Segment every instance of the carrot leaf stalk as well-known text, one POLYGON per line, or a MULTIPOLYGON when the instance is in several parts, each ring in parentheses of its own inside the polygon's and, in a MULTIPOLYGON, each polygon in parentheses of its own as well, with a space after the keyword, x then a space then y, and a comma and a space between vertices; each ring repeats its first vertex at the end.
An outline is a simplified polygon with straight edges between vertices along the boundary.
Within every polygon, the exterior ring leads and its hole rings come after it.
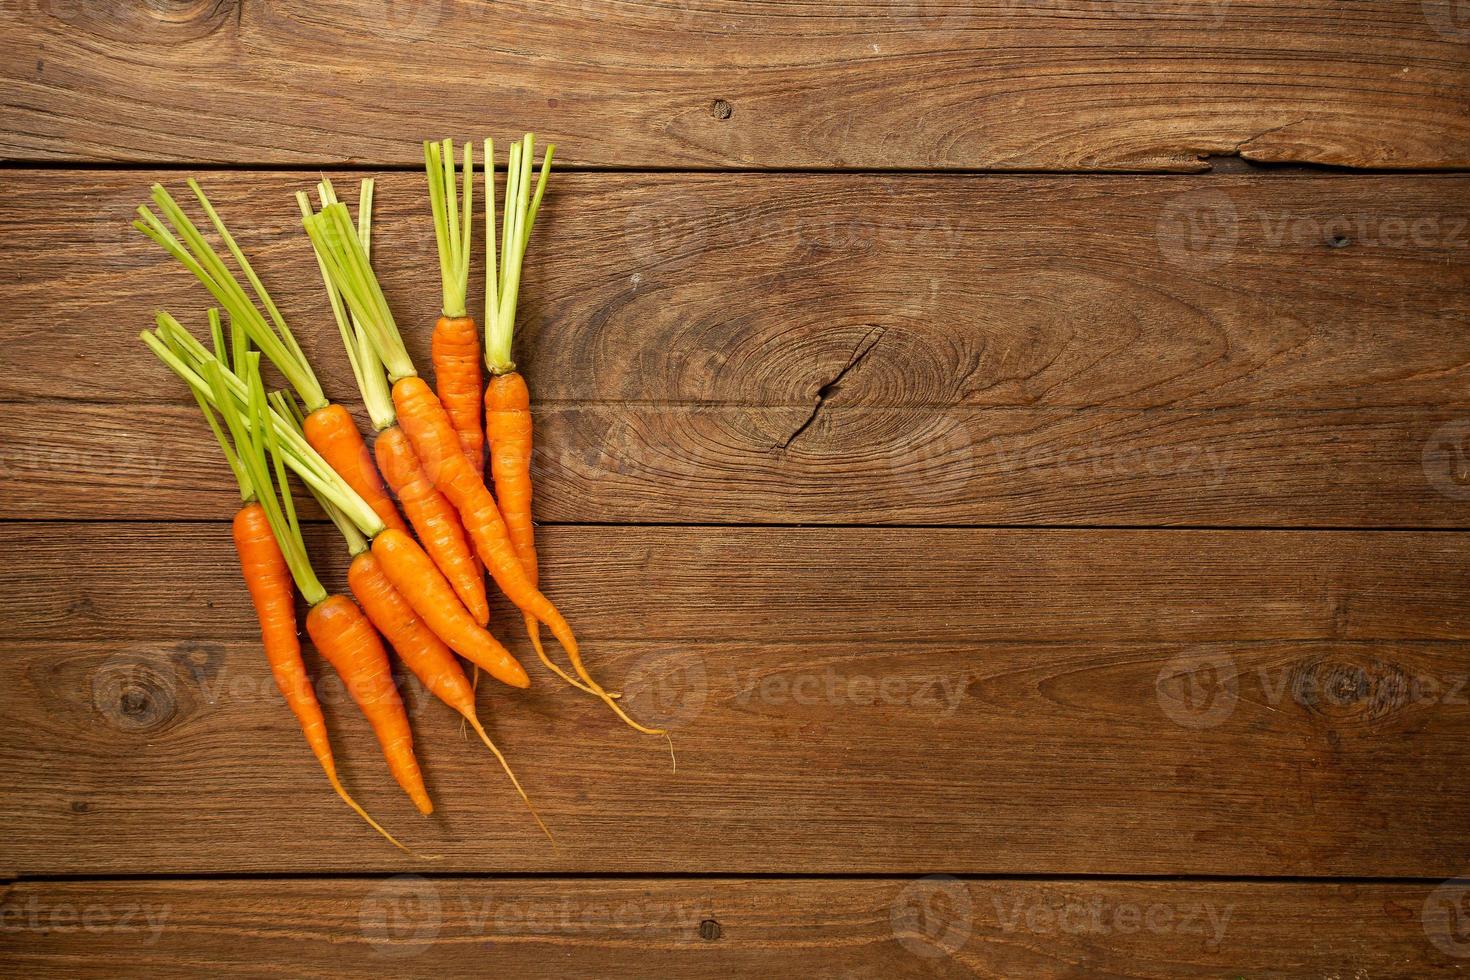
POLYGON ((485 297, 486 305, 486 366, 494 375, 504 374, 515 369, 511 354, 522 267, 535 219, 545 192, 555 145, 547 144, 533 194, 531 180, 534 157, 534 134, 529 133, 510 147, 507 165, 504 211, 501 232, 501 244, 497 265, 493 173, 493 140, 484 141, 487 246, 485 297))
MULTIPOLYGON (((356 317, 351 314, 341 293, 334 284, 325 264, 326 260, 319 250, 313 249, 336 325, 347 355, 352 372, 375 430, 381 431, 395 424, 395 414, 382 365, 371 342, 356 317)), ((361 181, 359 200, 359 215, 357 232, 366 255, 369 251, 371 218, 374 183, 371 178, 361 181)), ((338 202, 330 181, 324 180, 317 184, 318 192, 324 206, 338 202)), ((315 213, 306 192, 297 192, 296 197, 304 219, 315 213)))
POLYGON ((187 183, 255 294, 253 300, 223 258, 163 186, 156 183, 152 189, 152 200, 163 216, 162 220, 145 205, 139 207, 133 226, 187 268, 212 295, 274 366, 279 370, 312 412, 329 404, 301 347, 257 274, 197 182, 190 177, 187 183))
POLYGON ((441 142, 424 141, 426 169, 441 275, 443 316, 452 318, 465 316, 471 251, 473 200, 473 146, 467 142, 463 147, 464 157, 462 170, 463 194, 459 194, 456 187, 454 146, 451 138, 441 142))

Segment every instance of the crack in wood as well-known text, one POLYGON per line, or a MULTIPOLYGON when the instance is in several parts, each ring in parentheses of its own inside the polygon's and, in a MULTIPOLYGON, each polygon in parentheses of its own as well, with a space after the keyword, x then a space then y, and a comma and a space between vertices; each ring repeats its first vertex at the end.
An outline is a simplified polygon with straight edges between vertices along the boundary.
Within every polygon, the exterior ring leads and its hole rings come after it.
POLYGON ((785 440, 772 447, 776 450, 784 451, 813 424, 830 397, 837 392, 840 382, 866 358, 884 334, 885 328, 876 324, 859 343, 847 363, 833 378, 818 389, 815 402, 809 415, 785 440))

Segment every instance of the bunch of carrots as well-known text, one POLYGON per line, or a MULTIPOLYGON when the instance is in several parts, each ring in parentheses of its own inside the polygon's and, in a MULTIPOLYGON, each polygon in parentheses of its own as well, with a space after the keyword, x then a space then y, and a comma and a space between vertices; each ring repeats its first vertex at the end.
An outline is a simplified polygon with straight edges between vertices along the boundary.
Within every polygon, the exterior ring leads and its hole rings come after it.
POLYGON ((521 799, 531 802, 479 718, 475 696, 481 671, 512 688, 528 688, 532 679, 491 631, 485 572, 519 611, 537 658, 561 681, 602 701, 626 723, 644 734, 665 734, 634 721, 588 671, 570 625, 540 590, 532 509, 530 392, 512 357, 517 302, 528 248, 547 185, 554 148, 548 145, 536 170, 534 137, 528 133, 509 147, 502 209, 496 212, 493 141, 483 146, 485 285, 484 339, 467 306, 475 220, 475 160, 471 144, 458 165, 452 140, 424 143, 429 208, 439 258, 443 313, 432 327, 433 386, 419 376, 371 263, 373 181, 362 181, 355 220, 328 180, 295 197, 341 342, 374 433, 370 447, 347 408, 329 399, 283 314, 200 185, 187 181, 212 237, 158 184, 132 224, 188 270, 211 295, 206 344, 165 311, 141 339, 190 390, 241 491, 233 538, 274 679, 336 795, 390 842, 404 848, 349 795, 337 771, 324 717, 305 664, 296 615, 297 592, 307 605, 306 633, 370 722, 392 775, 423 814, 434 809, 413 750, 413 734, 392 673, 388 647, 428 691, 460 715, 498 760, 521 799), (293 474, 336 526, 350 557, 349 595, 329 594, 312 569, 290 481, 293 474), (542 643, 542 625, 560 642, 572 672, 553 661, 542 643), (273 365, 287 388, 267 392, 262 363, 273 365))

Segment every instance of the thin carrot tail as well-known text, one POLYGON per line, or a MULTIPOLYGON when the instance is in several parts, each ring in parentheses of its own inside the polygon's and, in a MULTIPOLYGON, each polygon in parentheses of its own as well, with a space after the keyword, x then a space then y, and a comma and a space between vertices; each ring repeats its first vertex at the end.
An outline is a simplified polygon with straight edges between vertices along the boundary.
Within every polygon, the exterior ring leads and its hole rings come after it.
POLYGON ((342 785, 334 769, 327 768, 326 775, 332 787, 339 797, 365 821, 374 829, 396 847, 408 854, 419 857, 414 851, 404 845, 378 823, 350 796, 342 785))
POLYGON ((565 650, 577 674, 594 695, 604 701, 620 719, 639 732, 651 735, 667 735, 665 730, 645 726, 631 718, 617 703, 615 699, 593 679, 583 664, 575 638, 566 622, 547 600, 544 615, 535 616, 551 630, 565 650))
MULTIPOLYGON (((544 665, 567 684, 592 696, 598 696, 596 691, 579 680, 566 673, 562 668, 551 660, 544 650, 540 635, 540 622, 532 615, 526 613, 525 618, 529 638, 538 657, 544 665)), ((609 692, 609 696, 616 698, 621 695, 609 692)))
POLYGON ((538 825, 554 846, 559 846, 553 834, 543 822, 504 756, 488 735, 479 720, 473 713, 463 715, 473 727, 484 743, 495 756, 538 825))

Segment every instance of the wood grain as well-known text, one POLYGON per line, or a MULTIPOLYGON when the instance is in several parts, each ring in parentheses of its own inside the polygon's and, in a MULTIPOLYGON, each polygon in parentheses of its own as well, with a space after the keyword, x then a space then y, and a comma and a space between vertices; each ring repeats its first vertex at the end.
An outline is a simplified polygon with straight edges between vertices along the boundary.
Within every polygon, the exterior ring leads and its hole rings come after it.
MULTIPOLYGON (((828 403, 894 407, 1329 408, 1470 405, 1470 177, 1221 178, 572 174, 555 178, 537 234, 517 321, 517 350, 539 403, 605 401, 812 407, 822 388, 842 376, 828 403)), ((1 398, 186 403, 134 338, 159 307, 201 325, 208 295, 128 223, 155 178, 188 195, 176 172, 12 171, 0 188, 1 398)), ((330 392, 346 400, 353 386, 291 193, 319 179, 314 172, 199 175, 297 330, 330 392)), ((375 252, 386 290, 420 366, 427 366, 429 324, 438 312, 437 263, 421 176, 379 176, 375 252)), ((479 272, 472 272, 471 309, 482 307, 479 272)))
MULTIPOLYGON (((758 641, 757 627, 790 641, 829 639, 837 632, 855 639, 1076 641, 1093 639, 1225 641, 1304 638, 1467 639, 1470 607, 1462 572, 1470 547, 1470 536, 1448 533, 1012 530, 924 529, 595 527, 549 527, 539 539, 548 593, 587 639, 758 641)), ((108 639, 212 639, 250 629, 252 617, 227 533, 221 524, 48 523, 0 524, 0 549, 26 558, 0 566, 0 586, 9 601, 7 632, 11 639, 86 639, 105 629, 108 639)), ((333 528, 320 526, 307 539, 322 573, 340 582, 347 554, 333 528)))
POLYGON ((73 976, 107 962, 110 975, 214 975, 379 976, 388 971, 431 975, 481 973, 542 976, 548 969, 613 977, 712 978, 793 971, 812 977, 1100 977, 1153 978, 1284 975, 1398 977, 1459 975, 1459 937, 1445 928, 1447 910, 1463 896, 1465 886, 1288 884, 962 881, 953 879, 784 881, 735 879, 676 881, 573 879, 511 880, 402 877, 382 879, 319 881, 24 883, 7 888, 1 904, 0 962, 29 976, 73 976))
POLYGON ((189 2, 102 7, 73 0, 6 0, 0 152, 11 159, 225 162, 311 165, 350 162, 416 164, 422 138, 485 131, 504 137, 530 128, 557 140, 568 163, 620 167, 986 168, 1016 170, 1196 170, 1206 154, 1363 167, 1470 166, 1470 115, 1461 96, 1470 82, 1464 27, 1449 0, 1378 0, 1346 6, 1321 0, 1268 4, 1081 0, 991 5, 903 0, 775 5, 727 0, 692 0, 663 4, 576 0, 528 4, 441 0, 415 4, 354 0, 292 5, 276 2, 189 2), (445 78, 445 51, 467 69, 445 78))
MULTIPOLYGON (((558 182, 535 277, 527 285, 520 351, 540 404, 539 517, 552 521, 1198 524, 1229 526, 1457 526, 1466 493, 1460 464, 1470 389, 1470 218, 1465 178, 1193 179, 573 175, 558 182)), ((0 514, 28 517, 220 517, 231 504, 204 429, 170 406, 188 402, 132 336, 155 305, 198 320, 204 293, 125 225, 152 174, 22 172, 0 189, 0 295, 11 314, 0 325, 0 398, 21 402, 0 437, 0 514), (57 283, 68 289, 67 316, 56 319, 57 283)), ((287 192, 307 175, 218 174, 205 178, 225 215, 253 215, 238 229, 335 394, 353 391, 287 192)), ((380 187, 379 236, 385 281, 421 363, 436 291, 423 289, 435 262, 415 176, 389 174, 380 187)))
MULTIPOLYGON (((1470 798, 1459 777, 1467 728, 1465 538, 1459 534, 911 531, 553 528, 545 533, 546 587, 579 630, 589 661, 635 712, 673 729, 680 765, 672 773, 665 744, 624 730, 598 703, 537 675, 530 693, 486 692, 493 728, 564 847, 546 848, 486 754, 462 739, 452 714, 408 686, 419 748, 439 810, 426 821, 388 781, 368 730, 329 679, 321 687, 350 786, 375 814, 439 860, 436 871, 883 872, 1254 874, 1447 876, 1461 871, 1470 798)), ((376 841, 329 793, 271 685, 219 525, 0 525, 0 551, 27 556, 0 575, 11 635, 0 654, 0 780, 12 788, 0 802, 0 873, 65 874, 374 871, 424 868, 376 841)), ((508 624, 499 630, 530 665, 525 643, 508 624)), ((323 561, 329 580, 340 578, 341 562, 323 561)))
MULTIPOLYGON (((1460 468, 1469 424, 1463 410, 1373 409, 1263 414, 1255 410, 965 409, 832 407, 803 429, 810 408, 610 404, 544 406, 537 415, 536 514, 540 523, 658 523, 965 524, 1463 527, 1470 486, 1460 468)), ((34 519, 223 520, 234 514, 239 495, 196 408, 34 403, 11 406, 0 442, 0 517, 34 519)))

